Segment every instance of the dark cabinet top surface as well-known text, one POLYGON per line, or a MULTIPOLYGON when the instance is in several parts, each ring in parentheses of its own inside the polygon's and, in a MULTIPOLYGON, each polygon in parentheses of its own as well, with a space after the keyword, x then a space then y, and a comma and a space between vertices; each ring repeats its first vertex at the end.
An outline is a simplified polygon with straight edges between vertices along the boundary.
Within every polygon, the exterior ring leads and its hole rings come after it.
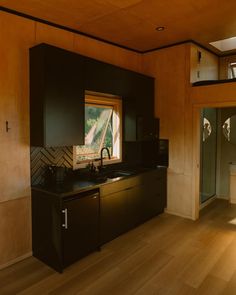
POLYGON ((32 186, 32 190, 40 191, 48 194, 54 196, 63 198, 82 192, 94 189, 104 185, 110 184, 132 177, 148 172, 153 171, 166 171, 167 167, 158 166, 150 168, 140 166, 138 167, 132 167, 133 171, 132 175, 125 175, 119 176, 112 178, 92 180, 88 178, 89 179, 82 179, 74 177, 60 184, 51 184, 49 185, 43 184, 32 186))

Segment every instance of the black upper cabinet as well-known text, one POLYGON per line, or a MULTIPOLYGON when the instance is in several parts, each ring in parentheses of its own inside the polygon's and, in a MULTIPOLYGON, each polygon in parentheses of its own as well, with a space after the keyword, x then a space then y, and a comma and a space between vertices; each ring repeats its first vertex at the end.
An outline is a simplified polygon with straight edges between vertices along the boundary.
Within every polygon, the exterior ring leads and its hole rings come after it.
POLYGON ((154 118, 154 79, 137 73, 132 72, 128 72, 126 75, 125 84, 128 85, 125 89, 126 89, 126 95, 124 98, 123 110, 124 112, 124 128, 123 132, 125 141, 136 141, 145 140, 157 133, 155 129, 154 118))
POLYGON ((123 129, 123 135, 124 141, 128 142, 137 140, 137 132, 138 134, 137 127, 138 119, 136 105, 136 101, 134 100, 126 100, 124 104, 123 105, 123 122, 124 120, 123 129))
POLYGON ((30 49, 30 99, 31 145, 48 147, 53 146, 68 146, 84 143, 84 88, 85 81, 84 76, 85 58, 74 53, 45 44, 41 44, 30 49))
POLYGON ((93 59, 88 58, 86 62, 86 90, 103 93, 115 95, 122 97, 123 95, 124 90, 124 86, 122 82, 123 80, 123 73, 125 70, 115 66, 93 59))
POLYGON ((40 44, 30 49, 30 101, 31 145, 48 147, 53 146, 67 146, 84 144, 84 102, 85 90, 115 95, 120 97, 123 102, 123 141, 133 141, 142 140, 148 137, 153 132, 154 106, 154 78, 86 57, 52 46, 45 44, 40 44))
POLYGON ((86 64, 86 90, 111 94, 121 97, 123 102, 123 137, 124 141, 133 141, 142 140, 148 137, 149 135, 154 133, 153 127, 154 111, 154 78, 109 64, 92 59, 87 59, 86 64))

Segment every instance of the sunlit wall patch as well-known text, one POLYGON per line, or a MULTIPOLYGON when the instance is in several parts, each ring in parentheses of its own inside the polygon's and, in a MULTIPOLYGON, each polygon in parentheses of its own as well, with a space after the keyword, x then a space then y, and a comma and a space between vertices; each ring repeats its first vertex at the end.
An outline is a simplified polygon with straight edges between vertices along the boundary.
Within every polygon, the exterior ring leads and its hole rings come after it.
POLYGON ((203 137, 203 141, 204 143, 211 134, 212 130, 211 124, 208 119, 204 118, 203 121, 203 131, 202 133, 203 137))
POLYGON ((208 43, 219 50, 223 52, 226 51, 228 51, 236 49, 236 37, 233 37, 225 39, 212 42, 208 43))

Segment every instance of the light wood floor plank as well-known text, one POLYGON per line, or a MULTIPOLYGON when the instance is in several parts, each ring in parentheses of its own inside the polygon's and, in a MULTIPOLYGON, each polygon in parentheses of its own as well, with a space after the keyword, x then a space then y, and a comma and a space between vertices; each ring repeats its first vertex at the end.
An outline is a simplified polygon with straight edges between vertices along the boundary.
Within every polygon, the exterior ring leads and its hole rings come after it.
POLYGON ((208 275, 197 290, 196 291, 196 295, 212 295, 210 294, 218 295, 222 294, 227 285, 227 282, 219 278, 215 277, 211 275, 208 275))
POLYGON ((0 295, 71 295, 147 295, 236 295, 236 205, 231 205, 223 200, 217 200, 201 211, 199 220, 195 222, 167 214, 163 214, 149 221, 103 246, 100 252, 95 252, 67 268, 63 274, 59 274, 32 257, 5 269, 0 271, 0 295))
POLYGON ((213 275, 226 281, 230 281, 233 275, 236 270, 236 238, 234 238, 232 242, 226 248, 217 262, 213 267, 210 273, 213 275))
POLYGON ((236 271, 227 285, 226 287, 221 294, 222 295, 235 295, 236 293, 236 271))

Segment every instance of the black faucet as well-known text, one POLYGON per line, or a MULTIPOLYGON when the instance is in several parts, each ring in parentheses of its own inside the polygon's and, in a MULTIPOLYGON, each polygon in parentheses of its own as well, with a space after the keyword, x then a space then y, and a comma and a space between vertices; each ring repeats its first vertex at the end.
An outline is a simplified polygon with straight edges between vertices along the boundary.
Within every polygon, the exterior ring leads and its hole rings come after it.
POLYGON ((100 160, 101 161, 99 169, 102 170, 103 166, 103 151, 106 150, 108 155, 108 158, 111 159, 110 153, 108 148, 107 147, 103 147, 101 150, 101 154, 99 155, 101 155, 100 160))

